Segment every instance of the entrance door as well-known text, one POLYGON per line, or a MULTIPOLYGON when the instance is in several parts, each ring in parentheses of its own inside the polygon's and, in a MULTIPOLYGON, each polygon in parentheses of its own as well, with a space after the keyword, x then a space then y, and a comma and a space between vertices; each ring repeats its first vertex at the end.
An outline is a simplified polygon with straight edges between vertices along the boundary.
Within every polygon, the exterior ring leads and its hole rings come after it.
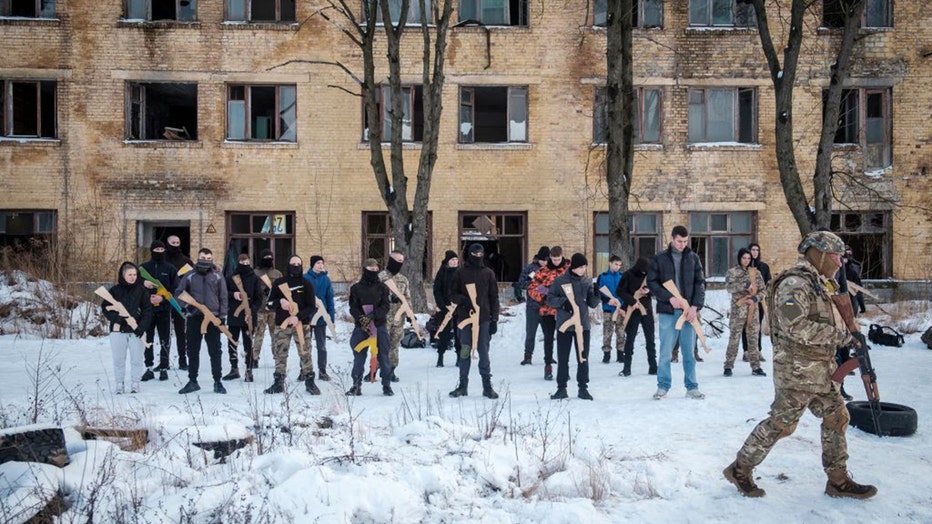
POLYGON ((182 253, 190 257, 191 253, 191 236, 190 221, 139 221, 137 224, 137 247, 136 254, 137 262, 144 262, 150 259, 150 246, 153 240, 160 240, 167 244, 167 238, 170 236, 178 236, 181 242, 180 246, 182 253))

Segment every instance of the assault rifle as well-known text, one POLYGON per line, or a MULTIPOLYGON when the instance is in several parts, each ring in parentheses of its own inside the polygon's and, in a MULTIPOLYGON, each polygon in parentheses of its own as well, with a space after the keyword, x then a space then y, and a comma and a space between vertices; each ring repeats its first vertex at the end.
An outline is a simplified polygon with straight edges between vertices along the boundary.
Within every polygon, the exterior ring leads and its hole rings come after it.
POLYGON ((848 360, 841 364, 832 376, 832 380, 840 385, 843 381, 845 376, 856 368, 860 368, 860 375, 866 392, 876 435, 882 435, 879 417, 882 412, 880 405, 880 397, 876 374, 871 362, 869 352, 870 348, 855 318, 852 304, 847 293, 830 295, 832 300, 854 340, 851 345, 855 351, 855 357, 848 360))
MULTIPOLYGON (((690 323, 693 327, 700 343, 706 353, 710 353, 711 349, 708 347, 705 335, 703 331, 699 314, 698 311, 696 316, 690 323)), ((672 280, 668 280, 663 283, 663 287, 675 297, 687 303, 687 309, 689 306, 688 302, 683 298, 675 284, 672 280)), ((679 330, 681 329, 686 320, 686 310, 684 310, 675 324, 675 328, 679 330)))
POLYGON ((579 307, 575 300, 575 296, 572 283, 562 284, 561 288, 565 295, 566 299, 571 305, 573 312, 571 318, 562 324, 558 329, 561 333, 565 333, 570 327, 574 328, 579 362, 582 363, 588 361, 584 356, 584 338, 579 307))
POLYGON ((395 315, 395 322, 399 321, 403 315, 406 315, 411 322, 413 328, 418 339, 422 341, 424 340, 420 330, 417 319, 413 311, 405 297, 399 290, 395 282, 391 277, 383 282, 393 294, 402 302, 395 315))
POLYGON ((216 315, 213 314, 207 306, 201 304, 186 291, 182 291, 177 298, 200 311, 204 317, 200 327, 200 334, 206 334, 210 324, 213 324, 219 331, 225 335, 234 347, 238 346, 238 342, 229 330, 216 315))
MULTIPOLYGON (((299 310, 298 306, 294 300, 290 288, 285 281, 278 286, 284 298, 289 302, 289 311, 291 316, 296 316, 299 310)), ((297 339, 301 347, 303 348, 305 344, 304 332, 302 324, 299 319, 298 325, 294 326, 297 339)), ((286 328, 290 326, 287 318, 280 326, 282 328, 286 328)))
POLYGON ((457 308, 456 304, 450 304, 446 306, 447 312, 444 317, 441 323, 437 329, 436 333, 442 333, 444 329, 448 324, 451 319, 452 319, 457 308))
POLYGON ((136 319, 132 317, 124 305, 113 297, 111 293, 105 288, 102 286, 95 290, 95 294, 99 296, 112 305, 106 306, 106 310, 117 312, 125 321, 128 326, 135 331, 138 327, 136 319))
POLYGON ((477 292, 475 283, 466 283, 465 287, 471 303, 472 311, 470 315, 458 324, 458 329, 463 329, 467 326, 472 326, 471 358, 477 358, 477 352, 479 336, 479 318, 480 308, 477 303, 477 292))
POLYGON ((179 315, 184 316, 180 306, 171 293, 157 278, 152 276, 144 267, 140 266, 139 268, 139 275, 145 280, 151 283, 155 287, 157 295, 161 296, 164 300, 168 300, 169 304, 176 310, 179 315))

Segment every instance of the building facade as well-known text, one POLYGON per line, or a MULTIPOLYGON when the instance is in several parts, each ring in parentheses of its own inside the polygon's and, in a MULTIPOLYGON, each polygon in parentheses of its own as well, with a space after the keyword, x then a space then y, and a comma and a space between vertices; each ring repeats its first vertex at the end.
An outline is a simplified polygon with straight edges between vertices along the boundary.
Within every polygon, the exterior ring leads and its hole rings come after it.
MULTIPOLYGON (((120 258, 146 259, 150 240, 177 233, 191 252, 204 245, 224 259, 271 248, 280 267, 291 253, 324 255, 335 280, 353 280, 364 257, 385 257, 391 248, 390 224, 369 164, 367 125, 388 125, 383 103, 378 118, 364 119, 358 84, 337 63, 362 76, 361 53, 342 32, 317 13, 322 6, 283 0, 112 0, 103 4, 83 0, 1 0, 0 109, 0 244, 11 245, 47 240, 83 275, 109 276, 120 258)), ((454 21, 479 20, 449 30, 438 159, 431 190, 427 274, 431 277, 445 250, 483 241, 502 282, 513 280, 540 244, 587 252, 596 272, 607 265, 607 191, 604 181, 605 0, 565 4, 457 0, 454 21)), ((774 156, 774 95, 753 16, 746 4, 732 0, 636 0, 634 52, 638 110, 637 143, 630 209, 635 256, 650 255, 666 245, 672 225, 685 224, 710 276, 724 275, 738 249, 756 240, 776 270, 793 263, 799 235, 785 201, 774 156)), ((922 0, 868 0, 835 143, 836 203, 832 226, 853 246, 868 278, 926 279, 932 277, 932 182, 932 31, 932 9, 922 0)), ((809 192, 819 134, 823 96, 840 31, 833 28, 833 0, 823 0, 808 14, 795 94, 796 159, 809 192)), ((420 28, 410 27, 403 46, 406 167, 413 181, 422 131, 420 28)), ((376 76, 388 77, 383 59, 376 76)))

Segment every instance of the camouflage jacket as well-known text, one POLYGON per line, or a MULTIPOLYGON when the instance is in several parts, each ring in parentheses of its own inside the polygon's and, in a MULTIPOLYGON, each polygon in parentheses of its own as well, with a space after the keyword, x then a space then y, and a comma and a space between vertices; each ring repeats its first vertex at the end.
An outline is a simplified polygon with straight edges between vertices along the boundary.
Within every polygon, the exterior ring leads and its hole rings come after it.
MULTIPOLYGON (((749 295, 748 289, 750 288, 751 281, 749 270, 738 265, 730 268, 726 275, 726 289, 731 295, 731 301, 732 305, 745 298, 749 295)), ((755 281, 757 292, 755 296, 758 302, 765 299, 766 291, 766 285, 760 271, 755 271, 756 276, 755 281)))
MULTIPOLYGON (((409 282, 406 276, 399 272, 399 273, 393 276, 388 270, 383 270, 379 272, 379 279, 382 283, 392 278, 399 292, 403 295, 406 301, 410 304, 409 282)), ((390 324, 396 324, 395 316, 401 306, 400 299, 393 299, 391 291, 389 291, 390 299, 389 311, 387 321, 390 324)), ((400 320, 401 324, 404 324, 406 317, 402 316, 400 320)))
POLYGON ((831 291, 822 280, 816 268, 801 257, 797 262, 796 266, 781 273, 770 283, 767 292, 770 313, 771 337, 774 349, 773 368, 775 388, 825 393, 831 389, 831 375, 836 369, 835 354, 836 348, 847 343, 850 337, 838 312, 830 298, 831 291))

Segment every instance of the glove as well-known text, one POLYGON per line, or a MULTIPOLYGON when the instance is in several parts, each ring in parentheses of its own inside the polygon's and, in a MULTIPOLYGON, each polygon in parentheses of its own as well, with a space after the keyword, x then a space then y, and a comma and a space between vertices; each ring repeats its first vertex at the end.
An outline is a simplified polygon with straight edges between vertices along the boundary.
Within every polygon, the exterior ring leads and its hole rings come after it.
POLYGON ((357 318, 357 323, 360 329, 364 331, 368 332, 371 320, 368 316, 363 315, 357 318))
POLYGON ((395 304, 399 304, 401 303, 401 299, 396 295, 394 294, 390 294, 390 302, 395 304))
POLYGON ((561 306, 564 311, 571 313, 573 313, 572 303, 568 300, 566 300, 561 306))
POLYGON ((493 335, 497 333, 497 321, 492 321, 490 324, 489 331, 489 335, 493 335))
POLYGON ((549 287, 541 285, 539 285, 536 289, 539 294, 545 295, 549 292, 549 287))

